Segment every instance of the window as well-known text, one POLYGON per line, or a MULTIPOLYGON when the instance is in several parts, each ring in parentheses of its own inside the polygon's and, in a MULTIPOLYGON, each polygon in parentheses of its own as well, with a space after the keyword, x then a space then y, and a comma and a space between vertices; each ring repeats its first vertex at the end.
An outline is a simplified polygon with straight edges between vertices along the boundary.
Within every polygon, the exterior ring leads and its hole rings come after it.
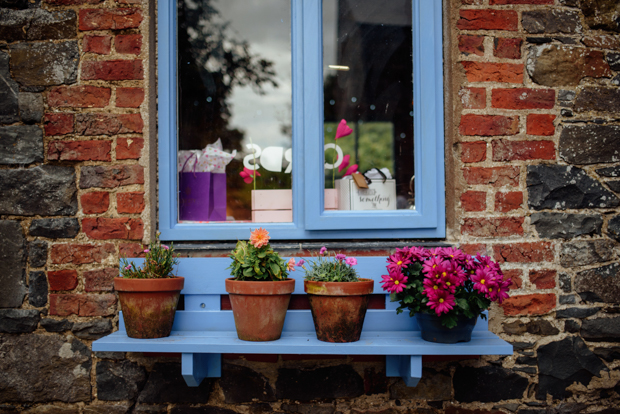
POLYGON ((161 238, 169 240, 233 240, 247 237, 248 228, 266 227, 274 239, 419 238, 445 237, 445 230, 441 0, 393 0, 387 3, 370 0, 178 0, 159 0, 158 21, 159 206, 161 238), (374 167, 376 177, 368 190, 357 190, 342 164, 348 160, 363 172, 374 167), (268 204, 278 199, 288 200, 288 211, 259 211, 261 202, 268 204), (214 165, 196 167, 196 160, 205 152, 216 155, 214 165), (352 128, 347 136, 334 140, 341 118, 352 128), (200 215, 192 211, 195 193, 204 198, 200 215), (351 194, 365 194, 364 205, 357 205, 351 194), (377 172, 378 168, 392 176, 390 181, 377 172), (209 180, 198 172, 213 171, 209 180), (215 146, 219 137, 223 152, 215 146), (264 194, 251 193, 254 186, 264 194))

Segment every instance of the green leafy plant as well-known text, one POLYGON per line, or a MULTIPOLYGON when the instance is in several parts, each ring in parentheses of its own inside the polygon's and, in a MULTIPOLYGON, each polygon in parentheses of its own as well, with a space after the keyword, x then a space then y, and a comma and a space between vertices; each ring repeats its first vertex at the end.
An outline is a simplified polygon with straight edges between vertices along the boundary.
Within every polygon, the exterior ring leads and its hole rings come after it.
POLYGON ((356 282, 360 280, 356 271, 353 267, 357 264, 357 260, 353 257, 346 257, 344 254, 327 251, 326 247, 321 247, 319 255, 308 261, 309 268, 306 268, 304 259, 300 259, 296 266, 302 267, 306 272, 305 279, 310 281, 331 282, 356 282))
POLYGON ((149 244, 148 248, 144 250, 145 256, 143 267, 137 267, 132 261, 131 263, 125 258, 121 258, 120 272, 122 277, 127 278, 154 279, 152 278, 167 278, 176 277, 173 273, 174 268, 178 263, 178 256, 175 257, 173 243, 169 246, 160 243, 158 232, 155 240, 149 244))
POLYGON ((281 258, 279 254, 272 249, 268 242, 269 240, 268 232, 260 227, 252 232, 249 242, 243 241, 238 241, 235 248, 230 255, 232 262, 228 269, 231 269, 231 274, 235 280, 258 281, 268 281, 283 280, 287 278, 288 272, 294 270, 294 258, 287 263, 281 258))

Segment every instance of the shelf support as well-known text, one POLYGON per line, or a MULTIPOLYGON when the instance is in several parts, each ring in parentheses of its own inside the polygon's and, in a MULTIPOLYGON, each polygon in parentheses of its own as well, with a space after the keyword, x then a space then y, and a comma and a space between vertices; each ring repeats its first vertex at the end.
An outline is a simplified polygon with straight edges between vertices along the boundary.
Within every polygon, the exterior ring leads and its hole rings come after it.
POLYGON ((198 387, 204 378, 217 378, 221 377, 221 354, 189 353, 182 353, 182 375, 186 383, 190 387, 198 387))
POLYGON ((388 355, 386 358, 386 376, 391 377, 400 376, 408 387, 416 387, 422 376, 422 355, 413 355, 397 356, 388 355))

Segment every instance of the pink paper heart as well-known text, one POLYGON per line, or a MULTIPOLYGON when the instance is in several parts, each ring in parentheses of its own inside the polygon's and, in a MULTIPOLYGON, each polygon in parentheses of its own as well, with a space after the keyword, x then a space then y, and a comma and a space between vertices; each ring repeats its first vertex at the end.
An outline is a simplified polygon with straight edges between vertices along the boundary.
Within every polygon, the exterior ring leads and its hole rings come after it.
POLYGON ((335 139, 336 140, 343 137, 350 135, 353 131, 350 127, 348 127, 345 119, 342 119, 339 124, 337 128, 335 139))

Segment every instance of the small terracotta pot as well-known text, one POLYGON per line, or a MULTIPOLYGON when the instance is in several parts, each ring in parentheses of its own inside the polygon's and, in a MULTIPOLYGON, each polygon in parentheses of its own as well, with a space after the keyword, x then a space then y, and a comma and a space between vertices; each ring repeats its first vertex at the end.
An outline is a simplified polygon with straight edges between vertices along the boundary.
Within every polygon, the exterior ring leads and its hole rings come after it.
POLYGON ((317 336, 320 341, 341 343, 359 341, 370 297, 374 287, 374 281, 370 279, 359 279, 359 282, 320 282, 304 280, 304 289, 308 296, 309 301, 317 336))
POLYGON ((166 337, 170 335, 179 298, 184 285, 184 277, 150 279, 131 279, 116 277, 114 281, 114 288, 118 293, 128 337, 137 338, 157 338, 166 337))
POLYGON ((295 282, 294 278, 280 281, 241 281, 230 278, 225 280, 225 287, 229 295, 237 332, 239 339, 247 341, 272 341, 280 338, 291 294, 294 290, 295 282))

